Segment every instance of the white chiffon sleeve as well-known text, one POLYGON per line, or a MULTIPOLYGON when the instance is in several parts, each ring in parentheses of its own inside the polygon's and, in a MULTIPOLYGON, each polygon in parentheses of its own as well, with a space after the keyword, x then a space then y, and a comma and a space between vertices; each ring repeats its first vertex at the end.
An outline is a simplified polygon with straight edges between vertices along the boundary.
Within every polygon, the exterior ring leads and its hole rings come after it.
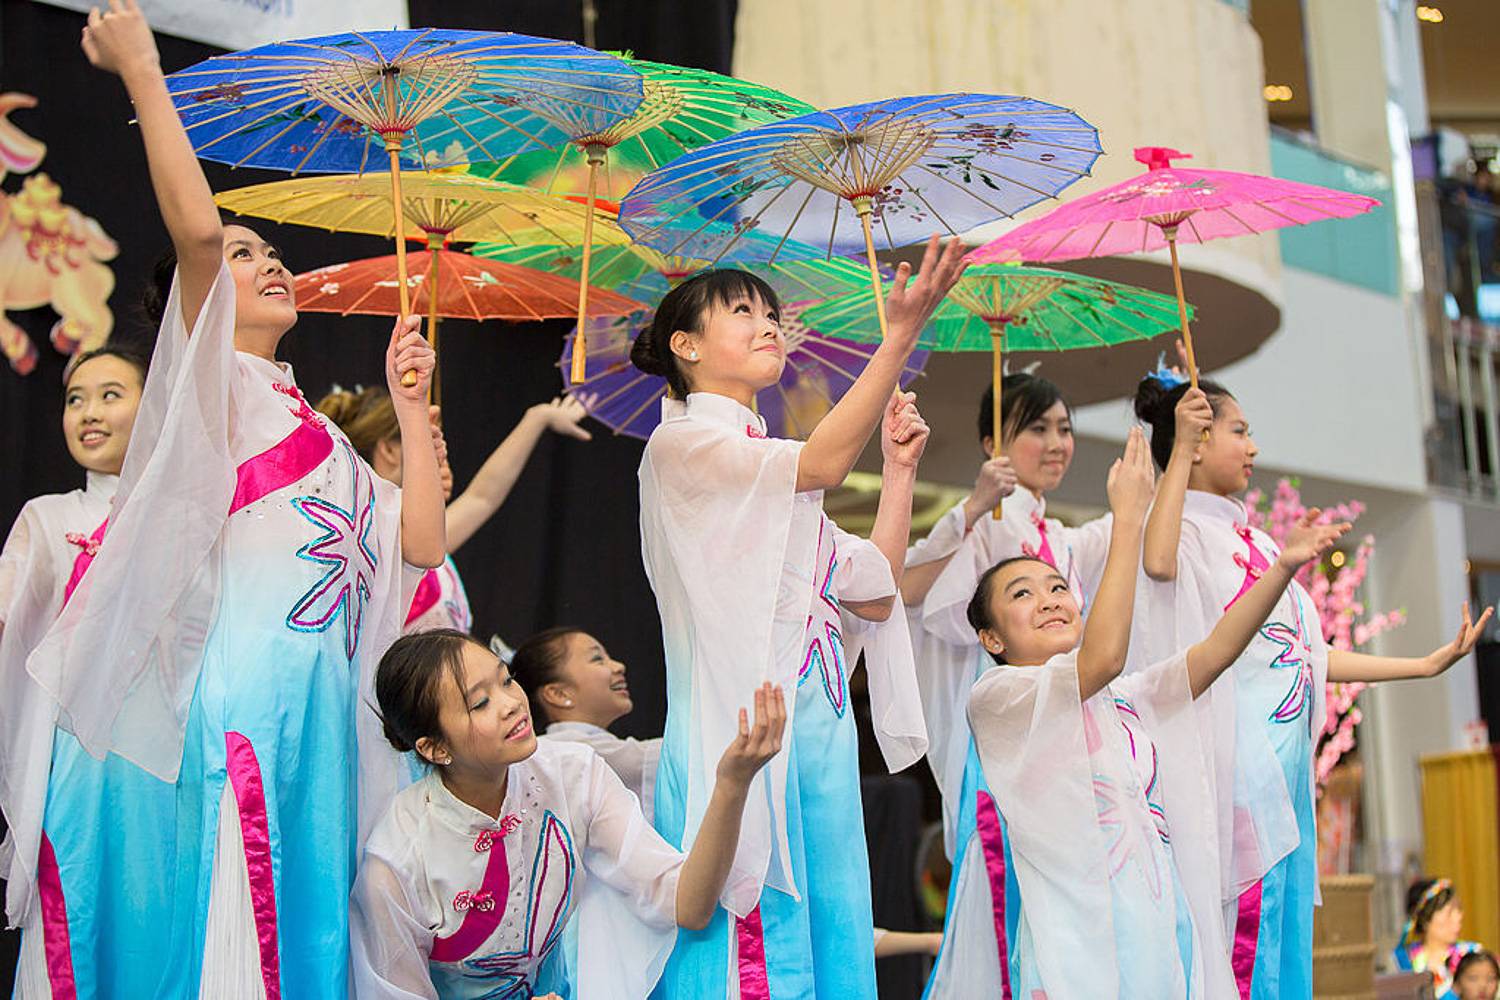
MULTIPOLYGON (((659 605, 670 684, 676 676, 690 694, 684 848, 692 843, 708 800, 715 762, 737 732, 738 710, 753 703, 755 689, 767 680, 788 691, 788 727, 812 587, 806 578, 783 580, 783 566, 813 567, 819 531, 817 511, 795 492, 801 442, 752 438, 688 416, 668 416, 649 439, 640 469, 643 561, 659 605)), ((782 752, 758 775, 750 790, 735 863, 735 884, 754 884, 754 892, 720 897, 727 909, 741 917, 755 906, 763 883, 796 896, 783 817, 788 754, 782 752)), ((668 399, 663 413, 682 406, 668 399)))
POLYGON ((0 804, 8 829, 4 844, 0 846, 0 874, 6 879, 5 912, 8 926, 21 926, 35 897, 36 871, 49 774, 56 705, 26 671, 26 658, 54 620, 65 584, 44 543, 40 515, 32 503, 20 512, 0 554, 0 804))
POLYGON ((939 560, 954 554, 964 542, 967 532, 962 501, 943 515, 933 526, 927 535, 908 549, 905 565, 909 568, 939 560))
POLYGON ((184 726, 218 595, 219 540, 235 488, 235 466, 230 449, 235 307, 234 281, 224 264, 206 298, 190 338, 183 322, 177 280, 173 284, 111 513, 107 540, 50 633, 28 661, 28 670, 59 704, 62 721, 94 757, 114 752, 167 781, 175 780, 181 760, 184 726))
POLYGON ((832 527, 839 559, 833 589, 841 601, 871 601, 889 598, 895 602, 890 615, 884 622, 869 621, 846 611, 840 614, 849 664, 856 663, 863 653, 868 682, 875 735, 889 770, 894 773, 912 765, 926 753, 928 741, 908 624, 887 559, 872 542, 832 527))
POLYGON ((646 821, 634 795, 603 760, 591 751, 581 755, 587 769, 579 778, 586 789, 588 819, 582 861, 587 873, 578 908, 579 945, 577 979, 579 1000, 633 1000, 647 996, 654 987, 677 939, 676 898, 684 855, 671 847, 646 821))
POLYGON ((1107 848, 1099 825, 1079 691, 1075 652, 1053 658, 1040 667, 998 666, 987 671, 974 685, 969 705, 969 717, 986 778, 1005 822, 1024 908, 1023 913, 1035 945, 1034 959, 1043 984, 1070 984, 1069 997, 1112 997, 1119 991, 1119 977, 1115 951, 1107 848))
POLYGON ((360 1000, 438 1000, 429 970, 428 959, 435 933, 421 915, 414 887, 398 870, 380 857, 368 854, 361 865, 350 901, 351 964, 354 996, 360 1000))

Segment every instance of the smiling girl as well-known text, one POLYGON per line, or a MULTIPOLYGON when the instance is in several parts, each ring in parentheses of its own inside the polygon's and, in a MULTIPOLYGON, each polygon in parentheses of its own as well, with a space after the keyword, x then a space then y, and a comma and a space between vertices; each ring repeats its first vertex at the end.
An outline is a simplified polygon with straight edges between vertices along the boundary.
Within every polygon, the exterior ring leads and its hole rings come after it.
POLYGON ((25 672, 25 659, 71 597, 100 548, 145 380, 148 359, 127 349, 112 346, 78 356, 68 367, 61 422, 69 452, 86 474, 85 489, 31 499, 18 517, 0 555, 0 672, 7 694, 0 704, 0 800, 10 832, 11 851, 6 875, 8 923, 25 927, 17 990, 19 996, 46 996, 70 989, 92 996, 99 980, 124 992, 151 993, 157 979, 151 951, 138 949, 139 941, 101 941, 102 929, 132 922, 162 904, 168 886, 159 878, 137 879, 126 894, 111 890, 120 873, 102 870, 98 858, 123 851, 141 857, 144 871, 158 872, 170 866, 173 843, 170 832, 134 819, 171 811, 173 787, 115 756, 100 762, 87 755, 68 731, 55 729, 56 707, 25 672))
POLYGON ((369 695, 377 656, 399 632, 406 607, 401 581, 443 561, 443 502, 424 395, 434 360, 412 317, 397 321, 387 350, 386 375, 407 441, 402 490, 375 475, 337 430, 310 408, 276 349, 297 318, 291 278, 276 248, 249 227, 223 224, 165 83, 151 30, 132 0, 111 0, 108 12, 92 11, 81 44, 92 65, 120 76, 135 107, 159 210, 172 240, 175 262, 159 270, 160 333, 103 547, 54 628, 27 664, 85 750, 100 757, 111 751, 176 784, 175 815, 140 818, 175 833, 175 864, 161 872, 144 856, 98 859, 118 874, 101 892, 127 893, 133 876, 168 880, 171 906, 100 936, 143 943, 163 976, 154 997, 348 996, 348 892, 353 882, 360 803, 373 818, 395 792, 399 759, 380 739, 369 695), (415 387, 400 384, 408 369, 419 374, 415 387))
POLYGON ((1152 474, 1144 436, 1133 428, 1123 458, 1109 471, 1108 492, 1113 519, 1107 557, 1091 612, 1086 620, 1067 580, 1053 564, 1028 555, 1003 560, 982 576, 966 612, 981 644, 996 663, 974 685, 968 711, 986 777, 1004 817, 1020 895, 1012 995, 1096 1000, 1233 996, 1228 960, 1214 932, 1221 918, 1216 884, 1193 881, 1180 861, 1201 847, 1190 834, 1192 818, 1206 807, 1208 754, 1200 747, 1192 703, 1244 650, 1300 565, 1327 550, 1348 527, 1300 523, 1276 562, 1201 643, 1122 678, 1132 629, 1143 522, 1152 497, 1152 474))
MULTIPOLYGON (((1475 623, 1464 605, 1462 624, 1454 641, 1421 658, 1390 658, 1329 649, 1311 596, 1294 580, 1235 665, 1230 678, 1215 686, 1204 705, 1206 731, 1213 734, 1217 832, 1216 852, 1234 973, 1244 999, 1311 995, 1312 922, 1317 889, 1313 751, 1325 722, 1325 682, 1377 681, 1437 676, 1471 651, 1493 610, 1487 608, 1475 623)), ((1151 452, 1163 475, 1147 526, 1142 562, 1146 574, 1158 583, 1144 600, 1146 661, 1207 635, 1221 615, 1234 607, 1279 556, 1276 544, 1248 523, 1247 511, 1237 495, 1247 488, 1258 452, 1245 411, 1225 387, 1204 379, 1196 389, 1172 371, 1160 370, 1139 383, 1134 412, 1151 430, 1151 452)))
POLYGON ((915 468, 928 432, 908 394, 897 393, 897 379, 925 321, 964 269, 957 240, 940 255, 934 236, 917 277, 902 263, 888 297, 889 332, 855 382, 804 442, 769 438, 752 404, 756 392, 779 380, 787 359, 775 292, 745 271, 710 271, 683 282, 665 297, 631 352, 635 366, 668 381, 662 421, 648 441, 640 468, 643 559, 661 614, 668 681, 668 717, 656 789, 655 824, 669 842, 686 848, 701 831, 712 756, 733 731, 735 709, 764 680, 793 687, 789 744, 751 794, 730 888, 708 929, 682 934, 658 992, 671 1000, 720 996, 862 998, 876 995, 870 893, 859 791, 856 733, 849 707, 848 673, 864 648, 876 732, 893 771, 916 761, 926 746, 903 614, 894 608, 908 533, 915 468), (823 491, 841 485, 874 429, 880 426, 884 476, 876 522, 868 542, 840 531, 822 512, 823 491))
POLYGON ((707 925, 730 870, 750 781, 780 747, 787 714, 782 692, 768 683, 755 690, 753 726, 744 708, 737 713, 737 731, 720 753, 699 837, 685 857, 649 828, 633 796, 604 761, 587 746, 537 740, 526 694, 497 656, 463 633, 441 629, 402 637, 382 658, 375 685, 387 736, 397 751, 414 751, 431 767, 427 776, 400 794, 369 840, 354 893, 352 925, 356 994, 360 999, 526 997, 551 990, 588 1000, 641 1000, 655 983, 678 929, 707 925), (559 942, 575 912, 580 923, 575 968, 559 942))

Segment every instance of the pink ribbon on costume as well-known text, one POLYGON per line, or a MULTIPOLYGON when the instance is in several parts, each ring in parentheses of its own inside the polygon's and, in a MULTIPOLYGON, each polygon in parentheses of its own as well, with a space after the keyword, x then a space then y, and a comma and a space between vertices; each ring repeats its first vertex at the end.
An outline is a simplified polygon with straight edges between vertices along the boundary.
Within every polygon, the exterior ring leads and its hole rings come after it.
POLYGON ((976 832, 979 839, 989 881, 999 963, 1001 974, 1001 1000, 1012 1000, 1006 929, 1006 866, 1002 825, 993 798, 983 790, 976 793, 976 832))
POLYGON ((249 739, 239 732, 229 731, 226 735, 226 767, 238 808, 244 853, 259 947, 261 974, 267 1000, 280 1000, 279 958, 274 871, 264 790, 257 756, 249 739))
POLYGON ((1039 546, 1034 548, 1027 544, 1022 544, 1022 552, 1029 558, 1038 559, 1057 569, 1057 563, 1048 536, 1045 519, 1038 513, 1033 511, 1031 515, 1031 520, 1039 535, 1039 546))
POLYGON ((441 597, 441 584, 436 569, 428 569, 421 578, 414 595, 413 600, 404 624, 409 626, 438 603, 441 597))
POLYGON ((1246 556, 1235 554, 1234 563, 1245 570, 1245 576, 1237 593, 1225 606, 1225 611, 1229 608, 1255 584, 1270 564, 1266 557, 1255 544, 1252 531, 1248 526, 1236 524, 1234 529, 1245 543, 1248 551, 1246 556))
POLYGON ((741 1000, 770 1000, 770 996, 760 907, 758 903, 745 918, 735 918, 738 958, 739 994, 741 1000))
MULTIPOLYGON (((458 962, 475 952, 498 929, 504 910, 494 902, 506 900, 510 888, 508 862, 502 831, 499 839, 492 835, 489 847, 490 855, 480 889, 470 893, 461 892, 454 899, 454 909, 465 914, 463 921, 457 930, 449 936, 434 938, 429 955, 431 962, 458 962), (460 906, 460 897, 467 897, 466 905, 460 906)), ((475 851, 481 850, 476 839, 475 851)))
POLYGON ((1241 1000, 1250 1000, 1253 975, 1257 951, 1262 899, 1262 882, 1258 881, 1239 896, 1235 935, 1232 951, 1232 966, 1241 1000))
POLYGON ((236 472, 236 489, 229 510, 231 515, 270 494, 298 481, 318 468, 333 452, 334 440, 325 427, 315 422, 303 421, 279 443, 240 464, 236 472))
POLYGON ((67 533, 65 537, 69 543, 78 546, 81 550, 74 562, 70 576, 65 587, 63 606, 67 604, 99 550, 108 524, 108 517, 88 536, 73 532, 67 533))
POLYGON ((54 1000, 76 1000, 77 994, 71 958, 71 949, 66 907, 56 857, 49 839, 42 833, 38 859, 38 889, 41 909, 44 951, 49 983, 54 1000))

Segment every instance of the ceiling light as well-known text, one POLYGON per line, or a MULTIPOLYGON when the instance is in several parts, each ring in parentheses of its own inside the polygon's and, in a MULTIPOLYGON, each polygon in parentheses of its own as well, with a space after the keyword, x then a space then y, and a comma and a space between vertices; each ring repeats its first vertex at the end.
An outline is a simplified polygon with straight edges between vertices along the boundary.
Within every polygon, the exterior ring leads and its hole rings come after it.
POLYGON ((1438 8, 1434 6, 1424 5, 1419 5, 1416 9, 1416 15, 1418 20, 1433 24, 1443 23, 1444 19, 1443 12, 1438 8))
POLYGON ((1282 84, 1269 84, 1263 87, 1263 98, 1269 102, 1290 102, 1295 94, 1290 86, 1282 84))

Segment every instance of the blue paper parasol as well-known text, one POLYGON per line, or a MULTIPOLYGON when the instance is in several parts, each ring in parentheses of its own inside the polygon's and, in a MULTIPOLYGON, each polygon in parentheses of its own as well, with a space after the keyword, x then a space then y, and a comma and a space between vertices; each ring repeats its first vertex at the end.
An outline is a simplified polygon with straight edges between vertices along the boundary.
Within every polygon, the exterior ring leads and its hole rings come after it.
POLYGON ((403 313, 408 312, 400 184, 401 160, 418 167, 456 165, 564 143, 581 128, 604 129, 634 113, 642 98, 641 76, 618 59, 574 44, 518 34, 422 29, 344 34, 272 44, 212 58, 169 76, 168 86, 190 139, 200 157, 232 164, 302 172, 390 171, 403 313))
POLYGON ((909 245, 940 229, 954 235, 980 224, 1010 216, 1057 193, 1088 173, 1101 151, 1096 129, 1070 110, 1029 98, 966 94, 898 98, 824 111, 757 127, 701 147, 643 178, 621 203, 620 223, 636 240, 662 252, 714 261, 776 260, 795 243, 813 246, 826 256, 866 253, 882 331, 886 325, 875 260, 876 242, 889 249, 909 245), (772 234, 781 239, 747 242, 749 233, 772 234))

